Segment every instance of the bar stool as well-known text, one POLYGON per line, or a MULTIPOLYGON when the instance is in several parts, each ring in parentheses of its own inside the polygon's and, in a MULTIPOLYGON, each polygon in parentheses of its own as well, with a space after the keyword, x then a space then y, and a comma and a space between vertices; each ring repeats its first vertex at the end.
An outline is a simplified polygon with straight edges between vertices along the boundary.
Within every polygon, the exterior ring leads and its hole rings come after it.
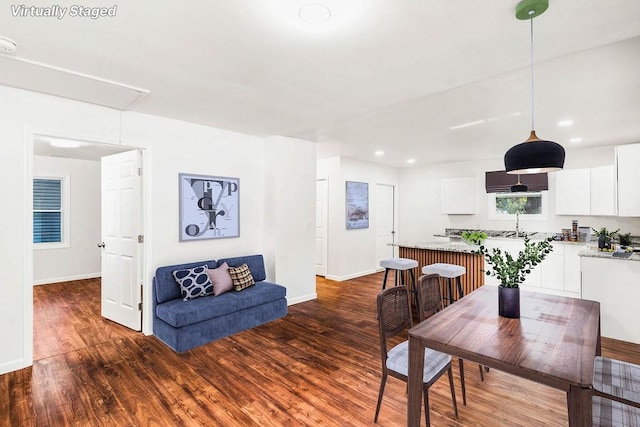
POLYGON ((380 266, 385 268, 385 272, 382 286, 382 290, 385 290, 389 270, 395 270, 395 285, 398 285, 397 274, 400 271, 400 279, 401 285, 405 286, 403 271, 409 270, 410 277, 411 281, 409 290, 413 293, 417 305, 417 293, 414 273, 413 269, 419 266, 418 261, 406 258, 388 258, 380 260, 380 266))
POLYGON ((466 267, 454 264, 440 263, 435 263, 433 264, 427 265, 422 268, 422 274, 428 275, 429 274, 437 274, 447 279, 448 301, 448 305, 453 304, 452 279, 456 279, 459 298, 463 298, 464 294, 461 283, 460 277, 466 273, 466 267))

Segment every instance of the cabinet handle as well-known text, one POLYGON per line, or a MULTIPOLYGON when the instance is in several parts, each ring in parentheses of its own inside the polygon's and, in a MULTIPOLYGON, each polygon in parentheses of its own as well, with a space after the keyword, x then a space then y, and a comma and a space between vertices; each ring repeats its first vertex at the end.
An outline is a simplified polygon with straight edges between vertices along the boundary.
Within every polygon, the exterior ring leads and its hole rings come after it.
POLYGON ((100 242, 102 243, 97 244, 98 247, 103 248, 105 247, 105 243, 104 242, 100 242))

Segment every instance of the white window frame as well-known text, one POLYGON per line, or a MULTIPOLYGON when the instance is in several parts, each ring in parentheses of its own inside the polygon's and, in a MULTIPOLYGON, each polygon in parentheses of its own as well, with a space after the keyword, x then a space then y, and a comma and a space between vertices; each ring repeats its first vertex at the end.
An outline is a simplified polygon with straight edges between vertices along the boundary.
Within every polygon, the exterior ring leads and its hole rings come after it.
POLYGON ((513 193, 488 193, 488 220, 516 220, 516 214, 504 214, 496 212, 496 199, 497 195, 502 194, 515 197, 526 196, 541 196, 541 214, 520 214, 518 219, 526 221, 530 220, 539 221, 544 221, 548 220, 548 191, 541 191, 539 192, 513 193))
MULTIPOLYGON (((33 176, 33 180, 38 179, 59 180, 61 183, 61 236, 62 242, 55 242, 33 243, 33 249, 39 250, 67 248, 71 247, 70 242, 71 238, 70 227, 70 175, 49 175, 45 176, 33 176)), ((32 205, 32 215, 34 210, 32 205)), ((33 218, 31 222, 33 228, 33 218)))

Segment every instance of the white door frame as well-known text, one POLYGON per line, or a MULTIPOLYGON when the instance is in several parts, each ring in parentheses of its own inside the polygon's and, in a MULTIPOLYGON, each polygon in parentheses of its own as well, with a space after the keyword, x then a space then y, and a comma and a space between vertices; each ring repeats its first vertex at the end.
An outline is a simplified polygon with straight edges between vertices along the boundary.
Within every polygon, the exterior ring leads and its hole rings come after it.
MULTIPOLYGON (((329 198, 329 181, 328 177, 316 178, 316 184, 320 181, 324 181, 325 189, 324 210, 322 219, 324 223, 324 236, 323 234, 324 243, 322 252, 322 256, 324 261, 324 273, 323 277, 327 277, 328 273, 328 216, 329 208, 328 210, 329 198)), ((318 275, 317 267, 316 269, 316 275, 318 275)), ((316 202, 317 200, 317 192, 316 194, 316 202)))
POLYGON ((45 136, 78 140, 98 144, 115 145, 126 148, 139 150, 142 154, 143 162, 142 199, 142 227, 145 237, 140 266, 142 270, 143 292, 142 333, 152 335, 152 318, 151 305, 152 291, 150 282, 153 272, 148 271, 152 266, 151 251, 151 212, 151 177, 149 172, 151 161, 151 148, 140 145, 126 145, 114 140, 99 140, 94 137, 49 130, 32 129, 25 127, 24 143, 23 210, 24 214, 23 229, 23 281, 22 285, 23 301, 23 352, 24 358, 16 363, 15 370, 33 365, 33 223, 33 190, 34 136, 45 136))

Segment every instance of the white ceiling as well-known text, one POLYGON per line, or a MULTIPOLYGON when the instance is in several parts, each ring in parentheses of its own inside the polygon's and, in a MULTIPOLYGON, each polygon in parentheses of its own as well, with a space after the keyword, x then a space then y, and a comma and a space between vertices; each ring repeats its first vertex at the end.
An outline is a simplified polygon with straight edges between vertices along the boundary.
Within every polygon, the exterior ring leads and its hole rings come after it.
MULTIPOLYGON (((417 166, 433 163, 501 157, 509 147, 526 139, 530 130, 530 56, 529 23, 513 17, 517 0, 455 1, 387 0, 202 0, 180 1, 138 0, 117 3, 117 16, 95 19, 66 16, 62 18, 14 17, 9 6, 0 9, 0 34, 17 41, 19 58, 151 91, 131 104, 128 109, 261 136, 284 135, 320 142, 323 152, 405 168, 407 158, 414 158, 417 166), (332 18, 325 26, 304 26, 297 16, 300 5, 320 1, 332 10, 332 18), (452 130, 453 126, 482 120, 480 124, 452 130), (373 150, 385 150, 384 157, 374 157, 373 150)), ((568 149, 640 142, 640 0, 551 0, 547 12, 535 19, 535 114, 537 135, 563 144, 568 149), (556 121, 569 118, 576 123, 570 128, 559 128, 556 121), (581 144, 568 143, 569 137, 582 137, 581 144)), ((98 87, 84 92, 97 104, 106 103, 98 87)), ((34 90, 46 91, 47 78, 33 74, 34 90)), ((24 74, 19 84, 0 72, 0 83, 24 87, 24 74)), ((83 6, 111 6, 113 2, 82 1, 83 6)), ((79 2, 63 0, 54 3, 66 8, 79 2)), ((33 1, 34 6, 51 6, 51 2, 33 1)))

